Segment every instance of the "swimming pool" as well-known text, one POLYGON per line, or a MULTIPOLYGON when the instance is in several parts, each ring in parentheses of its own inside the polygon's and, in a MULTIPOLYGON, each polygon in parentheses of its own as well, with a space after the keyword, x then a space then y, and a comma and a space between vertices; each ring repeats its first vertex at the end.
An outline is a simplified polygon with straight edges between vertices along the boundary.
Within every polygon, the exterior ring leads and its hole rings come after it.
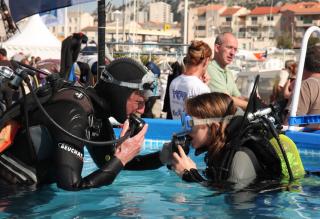
MULTIPOLYGON (((320 178, 316 176, 307 177, 292 185, 290 191, 273 191, 257 194, 253 192, 235 193, 220 193, 216 191, 207 189, 196 183, 186 183, 165 167, 156 170, 148 171, 122 171, 113 184, 105 187, 77 192, 70 192, 59 189, 54 185, 45 186, 34 191, 24 189, 12 191, 0 189, 0 218, 102 218, 217 218, 320 218, 320 178)), ((319 168, 320 160, 320 152, 308 150, 301 150, 304 165, 309 169, 319 168)), ((147 140, 143 152, 145 153, 156 151, 162 144, 161 140, 153 141, 147 140)), ((84 175, 96 168, 86 152, 84 175)), ((199 166, 203 168, 202 157, 194 157, 191 150, 191 155, 199 166)))

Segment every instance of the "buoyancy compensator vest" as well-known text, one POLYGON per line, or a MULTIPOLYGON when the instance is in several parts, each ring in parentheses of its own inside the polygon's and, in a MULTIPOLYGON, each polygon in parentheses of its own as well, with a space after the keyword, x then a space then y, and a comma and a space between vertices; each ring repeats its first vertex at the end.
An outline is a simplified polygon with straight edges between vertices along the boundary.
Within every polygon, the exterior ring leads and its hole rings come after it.
POLYGON ((235 154, 239 151, 247 151, 243 149, 245 148, 249 149, 250 153, 247 153, 251 160, 257 172, 258 179, 265 180, 291 180, 303 177, 305 175, 305 171, 297 148, 294 142, 288 137, 282 134, 271 132, 269 127, 264 120, 252 122, 245 120, 244 121, 242 116, 237 116, 231 120, 227 129, 227 137, 228 135, 227 143, 220 153, 219 155, 220 159, 216 159, 216 162, 209 164, 205 174, 214 181, 223 181, 228 179, 232 162, 235 154), (239 134, 240 127, 242 122, 245 122, 239 134), (277 138, 281 143, 281 147, 278 142, 277 138), (285 162, 287 158, 288 164, 285 162))
POLYGON ((251 153, 247 153, 256 169, 258 178, 263 179, 279 179, 281 175, 281 163, 277 153, 272 145, 269 140, 270 138, 270 134, 261 124, 257 123, 252 124, 245 121, 244 129, 242 130, 240 135, 235 136, 235 133, 239 133, 239 128, 243 120, 242 116, 238 116, 233 118, 230 122, 226 131, 228 136, 226 144, 219 154, 219 158, 214 161, 216 162, 208 163, 208 158, 207 161, 208 167, 205 172, 206 172, 207 177, 217 182, 227 180, 229 176, 230 172, 231 165, 235 154, 239 151, 247 151, 245 148, 247 148, 254 153, 254 158, 251 153))

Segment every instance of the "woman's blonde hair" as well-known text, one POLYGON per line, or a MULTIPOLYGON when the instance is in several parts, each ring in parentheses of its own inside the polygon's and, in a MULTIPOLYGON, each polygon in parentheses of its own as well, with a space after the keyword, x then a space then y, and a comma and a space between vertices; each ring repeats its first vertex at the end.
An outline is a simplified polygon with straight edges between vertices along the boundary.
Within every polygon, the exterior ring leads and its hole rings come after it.
MULTIPOLYGON (((189 99, 187 99, 186 104, 186 113, 191 116, 202 119, 208 118, 219 117, 224 117, 230 115, 234 115, 237 109, 233 102, 232 98, 228 95, 223 93, 213 92, 211 93, 207 93, 199 95, 189 99)), ((208 155, 209 161, 214 159, 214 158, 218 153, 224 146, 226 142, 226 138, 225 131, 228 123, 222 119, 219 128, 214 124, 210 125, 210 129, 212 137, 211 143, 208 147, 208 155)))
POLYGON ((202 41, 195 41, 197 40, 193 41, 192 40, 191 44, 188 49, 188 52, 185 58, 185 64, 188 65, 199 65, 204 59, 212 56, 212 51, 208 44, 202 41))

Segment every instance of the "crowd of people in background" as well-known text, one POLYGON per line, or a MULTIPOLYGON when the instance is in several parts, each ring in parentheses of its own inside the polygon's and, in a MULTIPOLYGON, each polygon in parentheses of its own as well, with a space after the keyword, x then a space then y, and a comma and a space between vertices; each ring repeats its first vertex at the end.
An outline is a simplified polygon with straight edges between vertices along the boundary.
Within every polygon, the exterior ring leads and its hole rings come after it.
MULTIPOLYGON (((38 64, 41 62, 41 58, 38 56, 36 57, 28 55, 21 53, 21 52, 16 54, 11 57, 7 57, 7 52, 5 48, 0 48, 0 66, 6 66, 10 68, 15 70, 16 66, 12 63, 12 61, 19 62, 24 64, 29 65, 35 68, 38 68, 38 64)), ((9 85, 9 81, 3 81, 0 88, 1 90, 0 96, 1 112, 2 113, 15 102, 21 97, 21 93, 17 90, 12 89, 9 85)), ((34 87, 36 87, 40 84, 37 82, 41 80, 40 73, 39 73, 33 78, 32 79, 32 83, 34 87)))

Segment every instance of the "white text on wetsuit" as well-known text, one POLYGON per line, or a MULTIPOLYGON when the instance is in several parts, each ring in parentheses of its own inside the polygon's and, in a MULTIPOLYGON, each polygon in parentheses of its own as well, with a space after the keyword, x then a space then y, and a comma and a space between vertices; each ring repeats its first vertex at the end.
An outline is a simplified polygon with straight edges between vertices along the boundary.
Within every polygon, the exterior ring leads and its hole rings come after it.
POLYGON ((82 160, 83 160, 83 154, 72 147, 65 143, 58 143, 58 146, 62 149, 68 152, 70 152, 75 155, 82 160))

